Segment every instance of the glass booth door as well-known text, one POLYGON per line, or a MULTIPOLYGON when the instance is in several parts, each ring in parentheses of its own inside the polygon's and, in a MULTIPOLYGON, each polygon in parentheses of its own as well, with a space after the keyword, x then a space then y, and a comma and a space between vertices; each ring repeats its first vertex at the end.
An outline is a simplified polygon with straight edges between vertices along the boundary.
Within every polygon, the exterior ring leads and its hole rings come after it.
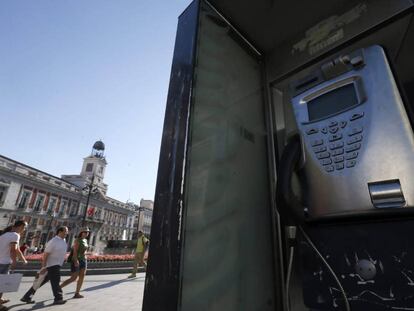
POLYGON ((148 269, 143 310, 175 310, 186 311, 201 310, 233 311, 273 310, 278 309, 277 276, 274 241, 275 232, 268 160, 265 96, 261 55, 232 26, 204 1, 196 1, 180 16, 168 100, 159 168, 152 233, 151 256, 148 269), (164 303, 159 300, 163 292, 164 303))

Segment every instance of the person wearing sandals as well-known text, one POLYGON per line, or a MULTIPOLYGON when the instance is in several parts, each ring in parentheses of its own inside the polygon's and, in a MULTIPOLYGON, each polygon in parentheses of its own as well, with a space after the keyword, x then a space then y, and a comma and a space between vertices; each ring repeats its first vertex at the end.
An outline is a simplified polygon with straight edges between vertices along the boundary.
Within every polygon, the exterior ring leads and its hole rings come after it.
MULTIPOLYGON (((23 255, 20 250, 19 245, 20 236, 25 230, 28 224, 24 221, 18 220, 13 225, 8 227, 4 230, 0 232, 0 274, 9 274, 9 270, 14 270, 18 257, 25 263, 27 263, 23 255)), ((10 300, 2 298, 3 293, 0 293, 0 311, 9 309, 3 305, 10 300)))
POLYGON ((70 278, 66 280, 61 284, 61 288, 77 280, 76 291, 73 298, 83 298, 85 297, 79 293, 83 284, 87 268, 87 263, 86 252, 88 248, 88 243, 87 238, 90 232, 89 228, 85 227, 87 228, 82 228, 77 238, 74 242, 71 252, 68 258, 68 262, 71 262, 71 274, 70 278))

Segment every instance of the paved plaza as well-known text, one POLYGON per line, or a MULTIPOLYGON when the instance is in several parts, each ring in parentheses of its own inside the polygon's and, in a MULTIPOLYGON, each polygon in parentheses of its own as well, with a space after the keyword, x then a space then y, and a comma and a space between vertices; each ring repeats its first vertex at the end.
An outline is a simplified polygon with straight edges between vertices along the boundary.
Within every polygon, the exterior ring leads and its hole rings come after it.
MULTIPOLYGON (((24 304, 19 300, 30 287, 34 279, 33 277, 24 277, 18 293, 5 293, 4 297, 11 300, 7 305, 11 311, 30 310, 40 310, 45 311, 52 310, 59 311, 80 310, 89 311, 120 310, 124 311, 129 310, 135 310, 140 311, 142 307, 145 273, 139 273, 135 279, 127 279, 128 274, 96 275, 86 276, 84 285, 81 294, 86 297, 82 299, 72 299, 75 288, 75 282, 69 285, 63 289, 64 295, 64 299, 68 300, 65 305, 52 305, 53 301, 53 296, 50 283, 46 284, 38 290, 33 299, 37 302, 34 304, 24 304)), ((63 280, 68 277, 62 277, 63 280)))

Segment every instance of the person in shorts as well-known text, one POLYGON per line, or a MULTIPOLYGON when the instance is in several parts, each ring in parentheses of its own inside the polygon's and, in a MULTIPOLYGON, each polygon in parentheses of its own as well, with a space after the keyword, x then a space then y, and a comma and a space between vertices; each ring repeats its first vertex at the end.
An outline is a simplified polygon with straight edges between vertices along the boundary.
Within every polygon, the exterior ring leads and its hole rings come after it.
POLYGON ((87 261, 86 252, 88 248, 88 238, 90 231, 88 227, 82 228, 78 236, 74 242, 71 252, 67 261, 71 263, 71 274, 70 278, 64 281, 61 285, 62 288, 71 283, 77 280, 77 284, 75 293, 73 298, 83 298, 85 297, 79 293, 81 289, 83 284, 87 269, 87 261))
POLYGON ((134 261, 133 270, 132 274, 127 277, 130 278, 135 278, 138 270, 138 266, 142 266, 146 267, 146 263, 144 260, 145 251, 147 250, 149 242, 149 239, 145 237, 144 233, 140 230, 139 229, 138 235, 137 244, 135 252, 135 256, 134 261))

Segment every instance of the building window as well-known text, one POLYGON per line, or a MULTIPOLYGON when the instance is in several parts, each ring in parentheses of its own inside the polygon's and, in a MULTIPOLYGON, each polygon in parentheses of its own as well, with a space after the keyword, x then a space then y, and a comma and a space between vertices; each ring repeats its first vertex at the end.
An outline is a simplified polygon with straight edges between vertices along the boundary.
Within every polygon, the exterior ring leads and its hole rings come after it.
POLYGON ((34 207, 34 211, 40 211, 41 208, 44 201, 44 195, 38 195, 36 199, 36 201, 34 207))
POLYGON ((26 208, 31 195, 31 192, 29 191, 24 191, 21 196, 20 201, 18 205, 18 207, 23 209, 26 208))
POLYGON ((88 163, 86 166, 86 172, 92 172, 93 168, 93 163, 88 163))
POLYGON ((61 215, 67 215, 67 202, 66 200, 62 200, 60 208, 60 211, 61 215))
POLYGON ((86 205, 85 203, 81 203, 80 205, 80 209, 78 215, 84 215, 84 213, 86 209, 86 205))
POLYGON ((55 197, 51 197, 53 198, 50 198, 48 209, 48 211, 53 211, 55 209, 57 200, 55 197))
POLYGON ((8 188, 9 187, 1 186, 0 187, 0 205, 4 202, 8 188))
POLYGON ((70 216, 76 216, 78 213, 78 202, 74 201, 72 204, 70 212, 70 216))

